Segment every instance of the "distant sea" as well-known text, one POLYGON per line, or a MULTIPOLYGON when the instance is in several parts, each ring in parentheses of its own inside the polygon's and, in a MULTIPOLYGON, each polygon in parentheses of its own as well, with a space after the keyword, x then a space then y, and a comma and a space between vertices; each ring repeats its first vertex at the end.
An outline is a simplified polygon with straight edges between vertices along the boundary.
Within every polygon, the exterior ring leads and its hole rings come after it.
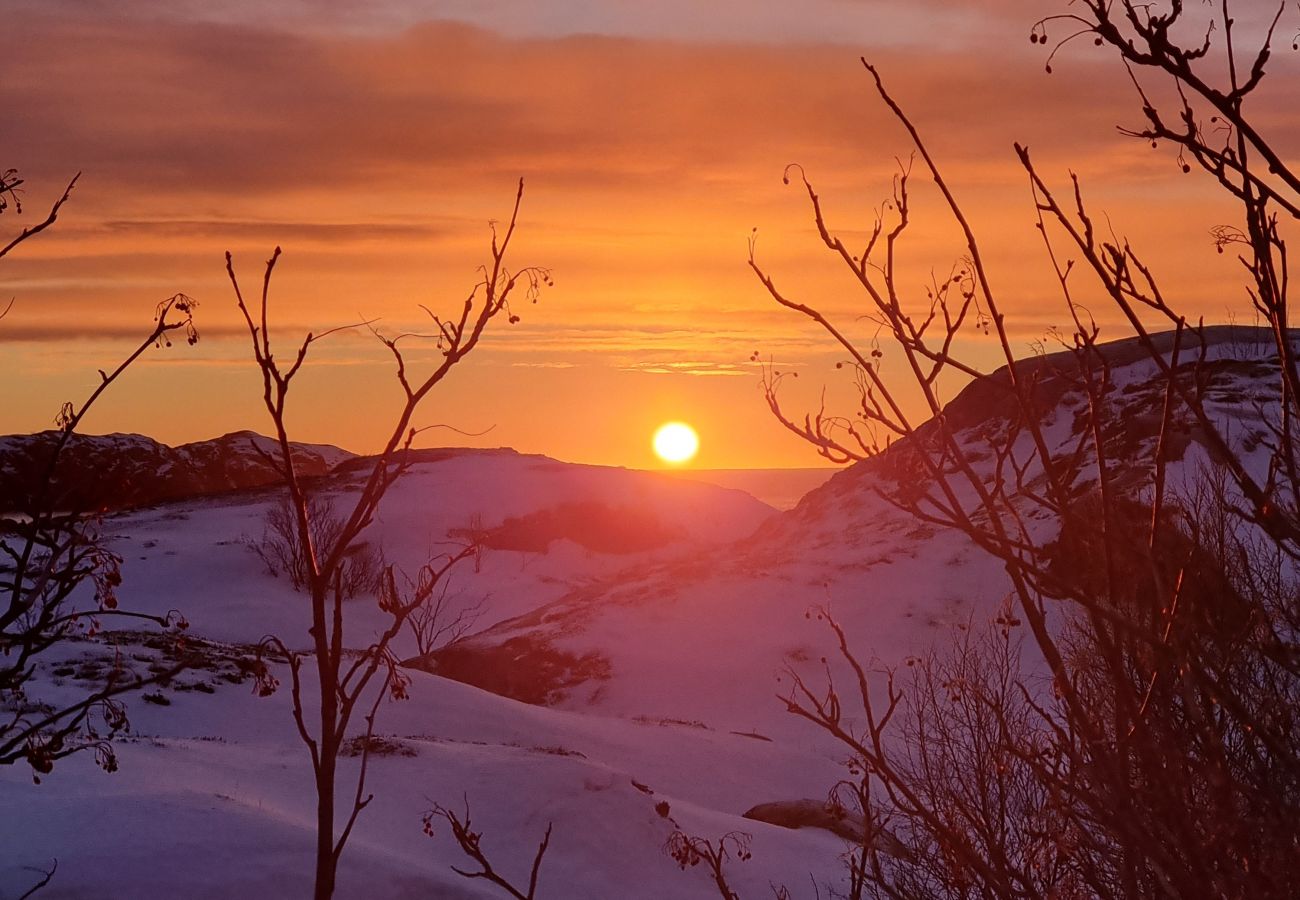
POLYGON ((781 510, 792 509, 805 494, 824 483, 841 468, 824 468, 673 470, 656 470, 677 477, 706 482, 724 487, 743 490, 760 500, 781 510))

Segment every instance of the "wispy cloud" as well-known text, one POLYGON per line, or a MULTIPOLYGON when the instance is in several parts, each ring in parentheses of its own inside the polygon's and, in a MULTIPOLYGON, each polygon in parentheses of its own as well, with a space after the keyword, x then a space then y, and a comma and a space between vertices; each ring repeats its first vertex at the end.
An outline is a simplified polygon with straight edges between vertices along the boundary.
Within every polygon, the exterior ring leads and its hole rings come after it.
POLYGON ((742 376, 753 377, 756 373, 756 369, 733 364, 702 362, 665 362, 661 363, 637 363, 619 366, 623 371, 639 372, 646 374, 696 376, 715 377, 713 376, 730 377, 742 376))

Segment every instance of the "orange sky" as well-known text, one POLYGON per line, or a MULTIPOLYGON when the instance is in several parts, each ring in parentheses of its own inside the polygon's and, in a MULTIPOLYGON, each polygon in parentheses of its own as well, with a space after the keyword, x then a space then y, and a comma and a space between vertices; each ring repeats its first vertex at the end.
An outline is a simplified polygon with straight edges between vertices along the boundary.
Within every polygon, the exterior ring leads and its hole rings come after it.
MULTIPOLYGON (((1116 136, 1114 125, 1134 122, 1138 109, 1112 61, 1090 45, 1066 52, 1049 77, 1027 31, 1044 3, 928 0, 905 5, 861 0, 637 3, 299 0, 267 15, 262 5, 90 0, 14 3, 0 73, 7 142, 1 164, 27 177, 26 220, 37 219, 74 171, 85 173, 57 226, 0 263, 0 298, 16 303, 0 327, 0 432, 46 428, 63 400, 82 395, 149 324, 156 302, 179 290, 199 299, 200 344, 150 353, 85 424, 87 432, 139 431, 173 443, 268 425, 222 263, 228 248, 250 282, 275 244, 283 246, 272 315, 287 344, 305 332, 377 316, 386 331, 419 326, 419 307, 457 304, 485 257, 488 220, 508 214, 516 177, 528 182, 513 263, 550 266, 557 284, 513 326, 501 325, 423 410, 421 421, 492 432, 476 441, 434 431, 427 442, 505 445, 575 461, 651 467, 650 432, 665 419, 692 421, 702 436, 698 467, 813 465, 816 458, 768 417, 749 358, 754 349, 802 373, 793 403, 833 376, 836 354, 813 332, 772 304, 746 267, 746 240, 757 225, 761 260, 798 296, 854 319, 862 303, 819 249, 803 195, 780 181, 785 163, 802 162, 842 231, 864 230, 907 143, 876 100, 857 56, 872 57, 927 136, 984 239, 996 288, 1025 347, 1065 319, 1034 229, 1024 177, 1013 163, 1011 141, 1028 142, 1044 171, 1063 180, 1068 166, 1082 174, 1093 201, 1167 273, 1166 292, 1208 318, 1248 320, 1234 263, 1211 252, 1207 230, 1231 214, 1200 177, 1181 175, 1169 154, 1116 136)), ((331 337, 299 389, 294 437, 371 451, 397 398, 386 351, 364 332, 331 337)), ((918 292, 929 269, 947 270, 958 249, 919 186, 908 258, 918 292)), ((1295 150, 1300 122, 1276 84, 1295 83, 1296 53, 1279 54, 1262 111, 1284 149, 1295 150)), ((991 359, 992 348, 973 339, 972 352, 991 359)), ((5 213, 6 233, 23 222, 5 213)))

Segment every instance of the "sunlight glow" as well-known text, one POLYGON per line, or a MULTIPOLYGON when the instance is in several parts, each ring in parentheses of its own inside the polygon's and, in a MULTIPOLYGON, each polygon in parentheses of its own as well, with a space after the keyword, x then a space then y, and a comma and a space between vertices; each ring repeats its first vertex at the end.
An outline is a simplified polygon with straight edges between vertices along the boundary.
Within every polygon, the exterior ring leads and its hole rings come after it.
POLYGON ((676 464, 685 463, 695 456, 699 447, 698 435, 692 427, 682 422, 669 422, 661 426, 654 434, 653 445, 655 452, 665 462, 676 464))

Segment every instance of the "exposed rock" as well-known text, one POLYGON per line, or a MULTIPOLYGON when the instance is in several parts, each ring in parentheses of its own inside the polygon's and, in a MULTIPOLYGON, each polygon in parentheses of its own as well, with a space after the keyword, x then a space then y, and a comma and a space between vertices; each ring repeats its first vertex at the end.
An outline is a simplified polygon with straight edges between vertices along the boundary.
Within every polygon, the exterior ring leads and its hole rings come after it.
MULTIPOLYGON (((849 841, 859 843, 863 840, 865 823, 862 815, 822 801, 811 799, 801 799, 769 802, 754 806, 742 815, 746 818, 792 829, 806 827, 821 828, 849 841)), ((876 836, 880 852, 897 857, 906 854, 906 848, 889 830, 880 830, 876 836)))
POLYGON ((470 640, 458 641, 436 650, 424 657, 408 660, 404 664, 464 683, 471 684, 496 694, 535 705, 553 705, 565 696, 570 688, 589 681, 607 679, 610 673, 608 661, 598 653, 574 654, 558 648, 541 636, 520 635, 498 644, 479 645, 470 640))
MULTIPOLYGON (((280 452, 275 441, 250 431, 237 431, 212 440, 171 447, 139 434, 73 435, 60 455, 54 474, 51 504, 56 509, 81 512, 118 510, 166 501, 227 492, 270 484, 281 478, 273 462, 280 452)), ((35 434, 0 437, 0 512, 22 512, 31 504, 31 493, 42 483, 61 432, 47 431, 35 434)), ((293 444, 293 454, 300 473, 308 477, 326 474, 355 455, 331 445, 293 444)))
POLYGON ((805 827, 823 828, 849 841, 860 842, 865 829, 862 815, 813 799, 801 799, 768 802, 756 805, 743 814, 745 818, 793 829, 805 827))

